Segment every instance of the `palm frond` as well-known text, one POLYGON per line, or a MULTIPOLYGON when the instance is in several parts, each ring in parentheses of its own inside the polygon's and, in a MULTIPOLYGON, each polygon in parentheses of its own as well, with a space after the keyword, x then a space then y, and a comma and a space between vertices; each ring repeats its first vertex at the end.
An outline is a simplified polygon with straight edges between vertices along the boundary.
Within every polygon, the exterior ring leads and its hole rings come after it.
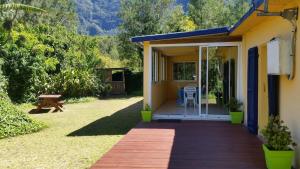
POLYGON ((0 5, 0 9, 1 11, 16 10, 21 10, 27 12, 34 12, 45 13, 46 11, 40 8, 28 5, 16 3, 7 3, 9 4, 4 4, 0 5))

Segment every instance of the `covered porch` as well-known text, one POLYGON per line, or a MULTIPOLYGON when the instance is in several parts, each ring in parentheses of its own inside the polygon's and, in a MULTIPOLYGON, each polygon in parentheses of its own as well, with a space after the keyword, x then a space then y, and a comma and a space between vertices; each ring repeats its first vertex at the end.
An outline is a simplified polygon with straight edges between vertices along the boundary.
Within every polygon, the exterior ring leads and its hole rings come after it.
POLYGON ((150 45, 151 59, 151 76, 147 77, 152 79, 150 89, 151 96, 148 96, 153 110, 153 119, 174 119, 197 120, 201 119, 208 120, 229 120, 229 113, 226 107, 231 98, 237 98, 242 101, 241 90, 241 69, 238 64, 241 60, 239 42, 221 42, 219 43, 193 44, 160 44, 150 45), (193 88, 194 91, 192 100, 187 100, 187 95, 186 88, 193 88))
POLYGON ((156 122, 148 123, 141 123, 135 128, 131 130, 128 134, 97 162, 90 168, 95 169, 115 169, 119 168, 126 169, 131 169, 135 168, 144 169, 207 169, 230 169, 228 168, 236 169, 240 168, 245 169, 266 169, 261 141, 255 136, 249 133, 246 128, 236 125, 232 125, 226 122, 198 121, 181 121, 183 122, 171 123, 156 122))

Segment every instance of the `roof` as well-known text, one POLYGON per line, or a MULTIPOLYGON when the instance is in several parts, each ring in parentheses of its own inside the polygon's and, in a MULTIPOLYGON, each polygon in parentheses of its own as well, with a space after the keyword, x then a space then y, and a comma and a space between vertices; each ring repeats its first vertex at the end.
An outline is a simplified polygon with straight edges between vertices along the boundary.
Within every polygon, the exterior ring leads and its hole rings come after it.
POLYGON ((263 4, 264 0, 254 0, 253 5, 246 14, 244 14, 242 18, 235 24, 234 25, 230 30, 230 33, 234 32, 243 22, 255 12, 257 8, 258 8, 263 4))
POLYGON ((223 34, 228 34, 230 30, 229 29, 228 27, 224 27, 220 28, 217 28, 200 30, 188 32, 180 32, 164 34, 157 34, 153 35, 139 36, 131 38, 131 41, 134 42, 140 42, 147 41, 160 40, 171 39, 184 38, 196 36, 212 35, 223 34))
POLYGON ((138 36, 131 38, 131 41, 134 42, 155 41, 158 40, 165 40, 172 39, 185 38, 197 36, 207 36, 212 35, 227 34, 227 35, 233 32, 250 16, 255 12, 257 8, 263 4, 264 0, 254 0, 253 3, 253 5, 245 15, 232 27, 231 28, 227 27, 216 28, 199 30, 188 32, 181 32, 162 34, 156 34, 152 35, 138 36))

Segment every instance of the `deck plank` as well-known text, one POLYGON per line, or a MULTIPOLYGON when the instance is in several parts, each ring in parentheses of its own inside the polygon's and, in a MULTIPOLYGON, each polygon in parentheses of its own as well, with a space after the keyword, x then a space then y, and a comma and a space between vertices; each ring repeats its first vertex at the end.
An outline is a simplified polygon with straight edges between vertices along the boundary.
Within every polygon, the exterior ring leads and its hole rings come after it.
POLYGON ((90 168, 94 169, 265 169, 266 167, 260 140, 256 136, 249 134, 245 128, 237 125, 232 125, 226 122, 197 121, 197 122, 164 123, 160 122, 144 123, 140 123, 137 127, 133 129, 118 143, 107 153, 90 168))

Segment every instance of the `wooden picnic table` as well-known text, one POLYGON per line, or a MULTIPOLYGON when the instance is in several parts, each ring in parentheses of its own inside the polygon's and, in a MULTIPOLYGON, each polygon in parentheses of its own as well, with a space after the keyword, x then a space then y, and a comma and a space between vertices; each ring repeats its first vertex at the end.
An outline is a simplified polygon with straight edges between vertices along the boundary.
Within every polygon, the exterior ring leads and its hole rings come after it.
POLYGON ((41 95, 37 98, 39 98, 38 108, 36 109, 41 110, 42 108, 46 108, 53 107, 55 108, 55 111, 63 111, 63 103, 65 102, 61 101, 61 99, 62 95, 41 95))

